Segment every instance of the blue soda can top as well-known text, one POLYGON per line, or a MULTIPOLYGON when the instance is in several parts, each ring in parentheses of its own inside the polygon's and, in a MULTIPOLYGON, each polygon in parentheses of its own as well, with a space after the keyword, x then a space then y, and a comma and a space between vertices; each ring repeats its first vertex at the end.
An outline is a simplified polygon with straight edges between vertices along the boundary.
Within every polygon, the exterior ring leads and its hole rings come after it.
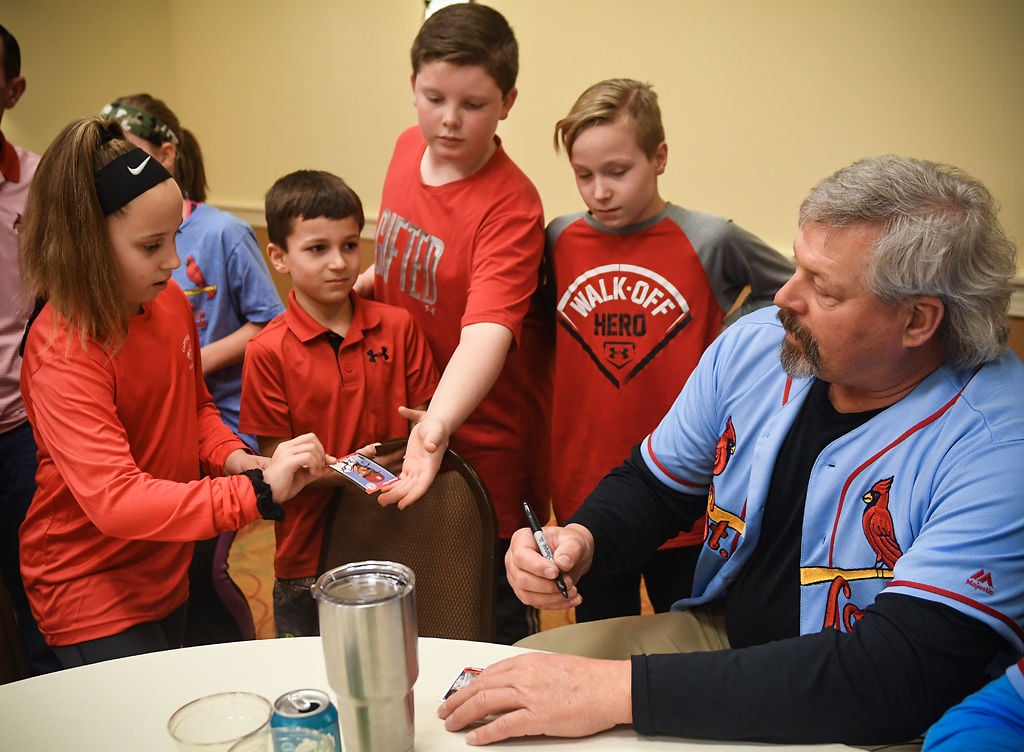
POLYGON ((341 752, 340 733, 337 710, 325 692, 313 689, 300 689, 287 692, 279 697, 274 703, 274 710, 270 724, 272 728, 292 727, 297 726, 315 729, 332 736, 335 742, 335 752, 341 752))

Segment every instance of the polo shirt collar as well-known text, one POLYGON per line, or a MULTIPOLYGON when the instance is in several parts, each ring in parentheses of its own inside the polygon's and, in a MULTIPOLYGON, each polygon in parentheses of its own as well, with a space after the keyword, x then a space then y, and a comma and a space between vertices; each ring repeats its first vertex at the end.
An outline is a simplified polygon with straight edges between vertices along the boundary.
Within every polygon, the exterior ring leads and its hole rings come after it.
MULTIPOLYGON (((300 341, 306 343, 328 332, 328 329, 309 315, 296 300, 294 289, 289 294, 289 304, 285 311, 285 321, 289 328, 300 341)), ((350 296, 353 307, 353 317, 348 333, 345 337, 343 346, 359 341, 363 338, 363 333, 378 326, 380 322, 380 315, 370 307, 366 306, 356 293, 352 292, 350 296)))
POLYGON ((13 145, 4 138, 2 133, 0 133, 0 173, 6 181, 12 182, 16 183, 20 181, 20 161, 17 153, 13 145))

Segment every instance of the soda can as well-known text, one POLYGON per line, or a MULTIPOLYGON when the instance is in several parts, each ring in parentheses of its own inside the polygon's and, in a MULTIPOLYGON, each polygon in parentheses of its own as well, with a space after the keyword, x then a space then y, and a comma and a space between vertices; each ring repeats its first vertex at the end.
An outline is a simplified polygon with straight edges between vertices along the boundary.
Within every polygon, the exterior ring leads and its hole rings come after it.
MULTIPOLYGON (((287 692, 279 697, 274 703, 270 726, 272 730, 293 727, 311 728, 333 738, 335 752, 342 752, 337 709, 325 692, 313 689, 300 689, 287 692)), ((275 749, 275 752, 294 752, 291 750, 275 749)))

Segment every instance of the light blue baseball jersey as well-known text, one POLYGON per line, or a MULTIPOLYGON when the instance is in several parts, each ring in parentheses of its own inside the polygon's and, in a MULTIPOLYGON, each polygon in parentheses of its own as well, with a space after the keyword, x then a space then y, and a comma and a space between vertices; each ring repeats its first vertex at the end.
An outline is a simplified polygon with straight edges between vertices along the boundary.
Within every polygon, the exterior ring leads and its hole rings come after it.
MULTIPOLYGON (((945 604, 996 629, 1020 655, 1024 638, 1024 364, 1011 352, 979 369, 938 368, 907 396, 827 446, 814 463, 808 485, 800 555, 800 632, 805 635, 830 627, 848 632, 881 591, 896 592, 945 604)), ((642 443, 643 456, 651 471, 670 487, 691 494, 709 492, 708 531, 696 570, 693 597, 676 603, 677 609, 723 597, 756 546, 771 478, 781 446, 813 380, 787 377, 776 355, 784 333, 773 306, 740 319, 713 344, 658 427, 642 443)))

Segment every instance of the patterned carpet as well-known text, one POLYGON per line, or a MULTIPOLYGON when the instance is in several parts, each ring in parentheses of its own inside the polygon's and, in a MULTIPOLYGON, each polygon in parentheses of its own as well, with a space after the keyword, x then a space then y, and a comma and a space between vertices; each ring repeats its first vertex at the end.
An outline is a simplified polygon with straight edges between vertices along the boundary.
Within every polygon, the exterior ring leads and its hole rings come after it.
MULTIPOLYGON (((272 522, 258 521, 239 531, 231 548, 228 562, 230 575, 247 597, 251 608, 258 638, 274 638, 272 604, 274 535, 272 522)), ((541 629, 548 629, 574 622, 573 609, 561 611, 546 611, 541 613, 541 629)))

